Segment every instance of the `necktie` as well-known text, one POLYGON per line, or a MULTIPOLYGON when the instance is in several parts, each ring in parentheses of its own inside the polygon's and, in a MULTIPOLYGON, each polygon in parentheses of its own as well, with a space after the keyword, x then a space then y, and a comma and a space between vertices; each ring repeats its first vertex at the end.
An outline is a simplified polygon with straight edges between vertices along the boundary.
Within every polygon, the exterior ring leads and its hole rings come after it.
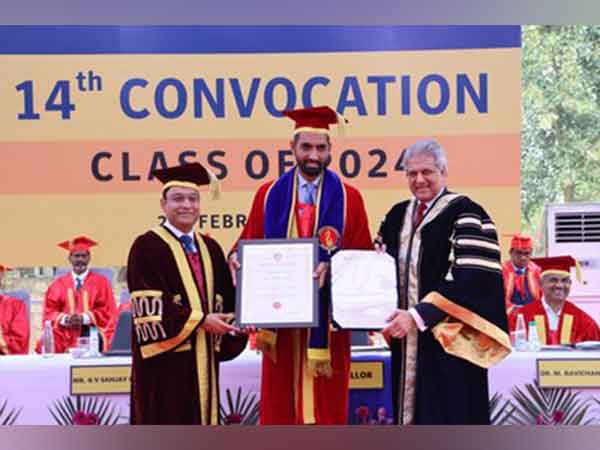
POLYGON ((414 218, 414 226, 418 226, 422 220, 423 219, 426 208, 427 208, 426 203, 422 202, 419 202, 416 211, 414 218))
POLYGON ((314 199, 315 185, 311 183, 306 183, 305 186, 306 192, 305 203, 310 205, 314 205, 315 203, 314 199))
POLYGON ((195 249, 193 243, 193 241, 191 237, 187 235, 183 235, 179 238, 187 254, 188 253, 195 253, 195 249))
POLYGON ((82 286, 82 282, 81 278, 77 277, 76 278, 76 290, 78 291, 80 290, 82 286))
POLYGON ((525 269, 521 268, 517 268, 516 271, 517 275, 522 276, 525 274, 525 269))

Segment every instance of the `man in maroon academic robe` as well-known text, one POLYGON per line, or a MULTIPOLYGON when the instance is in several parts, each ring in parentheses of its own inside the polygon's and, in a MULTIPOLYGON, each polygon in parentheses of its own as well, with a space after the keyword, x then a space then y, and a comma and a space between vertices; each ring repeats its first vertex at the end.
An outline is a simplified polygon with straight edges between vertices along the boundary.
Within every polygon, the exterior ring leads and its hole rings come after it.
POLYGON ((571 256, 557 256, 559 257, 537 258, 532 260, 542 268, 541 279, 541 289, 543 294, 540 300, 531 303, 521 308, 513 310, 509 317, 509 323, 511 331, 515 330, 518 315, 523 314, 526 325, 533 321, 536 325, 538 336, 542 345, 549 345, 572 344, 585 341, 600 341, 600 329, 594 319, 567 299, 570 291, 571 284, 570 267, 577 265, 575 261, 571 256))
MULTIPOLYGON (((219 423, 218 361, 235 355, 224 356, 226 343, 236 339, 227 333, 239 331, 230 322, 234 306, 234 288, 223 252, 215 240, 194 230, 200 214, 200 186, 208 184, 214 186, 217 179, 198 163, 153 171, 155 176, 163 183, 161 205, 165 218, 162 224, 143 234, 135 240, 129 254, 127 275, 133 316, 132 354, 131 424, 191 424, 214 425, 219 423)), ((242 350, 245 343, 244 335, 238 350, 242 350)))
MULTIPOLYGON (((28 314, 26 306, 21 300, 13 298, 0 294, 0 355, 28 354, 30 330, 28 314)), ((11 270, 6 266, 0 264, 0 287, 2 284, 2 280, 6 271, 11 270)))
MULTIPOLYGON (((331 160, 331 145, 328 126, 339 121, 336 112, 327 106, 283 112, 297 123, 290 144, 296 160, 296 166, 277 179, 261 186, 255 196, 248 219, 240 239, 289 238, 319 237, 320 247, 319 263, 315 275, 320 278, 320 290, 319 294, 321 322, 318 327, 307 329, 260 330, 257 337, 257 347, 263 351, 261 383, 260 423, 264 425, 279 424, 347 424, 350 357, 350 332, 333 329, 329 310, 330 286, 326 279, 329 258, 336 249, 372 249, 372 244, 365 207, 360 193, 354 188, 342 182, 336 174, 327 168, 331 160)), ((240 268, 235 250, 228 259, 233 273, 240 268)))
MULTIPOLYGON (((100 337, 101 345, 100 351, 108 351, 114 332, 117 317, 115 300, 110 281, 102 275, 89 269, 89 265, 91 258, 90 248, 98 244, 87 236, 79 236, 71 240, 62 242, 58 245, 69 252, 68 260, 72 267, 72 271, 59 277, 51 283, 45 294, 43 305, 42 328, 47 319, 52 323, 55 353, 64 353, 77 345, 77 338, 84 336, 89 336, 89 328, 93 326, 97 328, 100 337)), ((41 337, 36 346, 36 352, 41 352, 41 337)))

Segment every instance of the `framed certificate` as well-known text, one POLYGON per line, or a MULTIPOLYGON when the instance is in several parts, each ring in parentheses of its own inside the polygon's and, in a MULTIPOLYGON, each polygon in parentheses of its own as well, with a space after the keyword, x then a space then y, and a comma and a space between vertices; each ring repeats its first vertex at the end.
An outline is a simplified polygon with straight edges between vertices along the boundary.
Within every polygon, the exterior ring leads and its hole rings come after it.
POLYGON ((312 277, 318 263, 318 240, 313 238, 307 239, 282 239, 240 240, 238 246, 238 257, 241 267, 237 274, 236 305, 236 322, 238 326, 254 326, 262 328, 301 328, 318 326, 318 279, 312 277))

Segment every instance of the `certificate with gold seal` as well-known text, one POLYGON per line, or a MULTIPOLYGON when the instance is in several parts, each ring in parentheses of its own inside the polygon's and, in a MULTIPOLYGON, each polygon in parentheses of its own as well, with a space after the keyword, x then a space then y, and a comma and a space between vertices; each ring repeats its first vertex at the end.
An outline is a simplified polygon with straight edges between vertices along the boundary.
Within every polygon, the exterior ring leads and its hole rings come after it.
POLYGON ((241 327, 252 326, 263 328, 301 328, 318 326, 318 280, 312 276, 318 264, 318 239, 310 239, 281 239, 241 240, 238 245, 238 257, 241 267, 237 273, 236 308, 236 324, 241 327))

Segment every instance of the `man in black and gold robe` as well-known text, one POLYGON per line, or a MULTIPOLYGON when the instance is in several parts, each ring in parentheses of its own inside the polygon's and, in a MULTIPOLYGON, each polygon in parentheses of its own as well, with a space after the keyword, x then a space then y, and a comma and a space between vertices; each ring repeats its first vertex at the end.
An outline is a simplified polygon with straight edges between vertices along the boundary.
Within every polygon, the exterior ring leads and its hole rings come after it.
POLYGON ((399 424, 489 424, 489 408, 487 369, 502 359, 510 352, 500 259, 500 251, 495 226, 483 208, 465 196, 449 192, 446 187, 447 173, 447 159, 444 151, 436 141, 426 140, 418 142, 407 149, 403 161, 413 199, 396 204, 387 214, 381 226, 377 240, 380 246, 396 259, 398 278, 398 307, 383 332, 391 343, 393 371, 395 419, 399 424))
POLYGON ((131 293, 133 321, 132 346, 133 352, 132 365, 131 424, 191 424, 218 425, 219 406, 218 361, 229 358, 243 349, 246 336, 233 336, 228 333, 240 331, 230 323, 234 306, 234 288, 223 252, 216 241, 193 230, 199 215, 199 186, 212 183, 213 177, 199 163, 154 171, 155 176, 164 183, 161 206, 165 215, 165 222, 135 239, 130 252, 128 262, 128 285, 131 293), (226 355, 233 341, 233 354, 226 355))

